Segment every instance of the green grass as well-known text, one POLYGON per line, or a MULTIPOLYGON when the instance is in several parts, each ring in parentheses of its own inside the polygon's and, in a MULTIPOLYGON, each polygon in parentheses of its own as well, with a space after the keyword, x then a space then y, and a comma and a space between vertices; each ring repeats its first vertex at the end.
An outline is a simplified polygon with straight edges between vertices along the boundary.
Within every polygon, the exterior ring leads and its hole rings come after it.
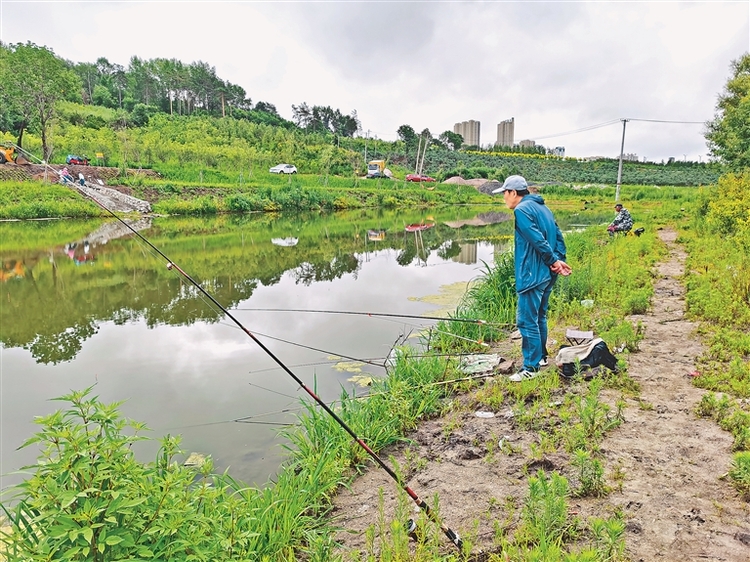
POLYGON ((95 217, 102 216, 106 213, 95 204, 82 198, 79 194, 70 188, 55 184, 48 184, 40 182, 0 182, 0 219, 74 218, 95 217))

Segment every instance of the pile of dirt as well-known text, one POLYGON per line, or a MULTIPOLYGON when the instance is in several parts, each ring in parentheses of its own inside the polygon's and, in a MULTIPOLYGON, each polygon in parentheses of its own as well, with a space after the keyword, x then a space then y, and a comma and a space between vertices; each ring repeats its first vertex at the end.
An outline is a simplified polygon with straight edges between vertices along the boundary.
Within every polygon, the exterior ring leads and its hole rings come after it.
POLYGON ((471 186, 475 188, 480 192, 488 194, 492 194, 492 191, 502 186, 502 184, 496 180, 488 180, 483 178, 469 179, 465 179, 459 176, 452 176, 441 183, 452 185, 471 186))
MULTIPOLYGON (((680 283, 686 255, 675 242, 675 231, 660 231, 660 236, 670 249, 669 259, 658 266, 652 312, 629 318, 634 323, 641 321, 646 329, 640 352, 630 355, 628 373, 642 386, 639 399, 628 399, 624 423, 606 436, 601 445, 608 476, 615 470, 624 476, 622 487, 603 498, 572 498, 569 508, 583 520, 621 513, 626 523, 626 553, 633 562, 661 560, 717 560, 739 562, 750 560, 750 510, 725 477, 732 460, 732 436, 712 421, 696 417, 694 409, 704 393, 692 384, 690 375, 703 346, 695 337, 696 326, 684 317, 684 289, 680 283)), ((441 517, 451 529, 475 537, 474 551, 493 552, 494 525, 511 526, 518 516, 503 507, 510 498, 519 507, 527 495, 526 477, 541 468, 571 477, 570 457, 563 453, 547 454, 532 461, 531 447, 538 447, 539 435, 516 427, 511 410, 494 411, 492 417, 477 416, 470 408, 458 409, 451 416, 422 423, 411 439, 409 455, 404 444, 383 452, 382 459, 392 457, 406 472, 405 483, 430 504, 434 494, 439 494, 441 517), (500 452, 504 441, 521 454, 506 455, 500 452), (489 461, 487 443, 495 443, 494 460, 489 461)), ((395 518, 398 489, 384 471, 371 468, 338 495, 335 502, 336 523, 345 530, 337 536, 346 550, 366 548, 365 529, 379 521, 379 493, 383 493, 385 518, 395 518)), ((605 391, 602 399, 613 406, 620 397, 620 392, 605 391)), ((458 399, 470 403, 470 395, 458 399)))

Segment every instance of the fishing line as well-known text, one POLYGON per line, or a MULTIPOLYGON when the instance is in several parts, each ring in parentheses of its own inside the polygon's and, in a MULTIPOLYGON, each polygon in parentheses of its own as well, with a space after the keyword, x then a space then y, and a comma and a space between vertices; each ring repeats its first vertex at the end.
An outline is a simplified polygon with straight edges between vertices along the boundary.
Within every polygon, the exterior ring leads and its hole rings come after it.
POLYGON ((254 386, 262 390, 266 391, 270 393, 276 394, 280 396, 296 400, 298 397, 286 394, 270 389, 261 386, 251 382, 252 383, 247 383, 251 386, 254 386))
POLYGON ((391 313, 356 311, 326 310, 308 309, 257 308, 239 307, 232 310, 241 311, 272 312, 314 313, 348 315, 355 315, 373 317, 405 318, 432 320, 449 322, 450 321, 470 323, 482 325, 500 325, 504 326, 506 324, 499 324, 479 319, 429 316, 391 313))
MULTIPOLYGON (((284 413, 298 412, 302 408, 285 408, 285 409, 233 419, 185 426, 179 426, 171 429, 193 428, 238 422, 241 423, 262 423, 287 426, 296 425, 291 423, 271 422, 262 422, 244 421, 246 420, 284 413)), ((442 386, 461 382, 479 380, 498 376, 498 373, 492 372, 491 372, 459 378, 411 386, 412 389, 421 389, 436 386, 442 386)), ((358 395, 353 395, 351 398, 355 400, 359 400, 388 394, 388 392, 378 392, 358 395)), ((409 356, 413 358, 419 356, 409 356)))
MULTIPOLYGON (((325 354, 368 364, 382 368, 385 368, 385 365, 368 360, 349 356, 306 345, 255 331, 252 332, 257 336, 259 336, 290 345, 314 351, 325 354)), ((227 326, 231 328, 246 331, 245 327, 238 328, 238 326, 233 326, 226 322, 220 322, 220 324, 227 326)))
POLYGON ((247 328, 209 292, 205 289, 178 265, 173 262, 168 256, 111 210, 94 199, 98 205, 136 235, 163 258, 169 271, 175 270, 187 281, 204 295, 230 319, 272 359, 359 445, 371 458, 374 462, 384 470, 399 487, 405 491, 414 502, 441 530, 445 535, 457 548, 462 549, 463 542, 458 534, 444 524, 436 512, 432 511, 427 503, 423 500, 406 484, 402 483, 396 472, 359 437, 349 425, 288 367, 252 332, 247 328))
MULTIPOLYGON (((256 335, 290 345, 351 360, 361 362, 382 368, 386 368, 385 363, 378 363, 373 360, 354 357, 310 346, 289 340, 254 331, 256 335)), ((426 329, 451 337, 486 347, 491 347, 490 345, 482 341, 455 334, 432 327, 411 324, 403 322, 398 322, 394 320, 385 320, 387 321, 396 322, 413 328, 426 329)), ((234 329, 239 329, 232 325, 227 322, 219 322, 221 324, 234 329)))
MULTIPOLYGON (((317 366, 329 365, 334 362, 339 360, 335 359, 330 360, 313 362, 299 364, 289 365, 290 368, 317 366)), ((256 369, 248 372, 251 374, 256 374, 266 372, 279 370, 279 366, 261 369, 256 369)), ((370 358, 371 360, 380 359, 382 358, 370 358)), ((382 359, 384 360, 387 358, 383 357, 382 359)))
POLYGON ((229 423, 252 423, 268 425, 290 426, 295 424, 290 423, 259 421, 249 421, 256 418, 285 413, 299 411, 301 408, 285 408, 281 410, 269 412, 227 420, 209 422, 198 424, 187 425, 168 428, 170 430, 204 427, 229 423))

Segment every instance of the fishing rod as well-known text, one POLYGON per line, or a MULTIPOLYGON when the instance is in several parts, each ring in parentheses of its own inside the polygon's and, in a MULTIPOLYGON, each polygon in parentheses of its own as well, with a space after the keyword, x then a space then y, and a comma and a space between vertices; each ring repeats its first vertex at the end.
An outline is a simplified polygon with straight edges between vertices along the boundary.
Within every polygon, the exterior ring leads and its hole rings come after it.
MULTIPOLYGON (((330 355, 338 356, 338 357, 371 365, 382 368, 386 368, 385 363, 378 363, 371 359, 358 358, 310 346, 289 340, 254 331, 256 335, 290 345, 330 355)), ((434 328, 430 328, 431 331, 479 345, 485 347, 492 347, 484 341, 469 338, 434 328)), ((238 327, 222 322, 222 324, 235 329, 238 327)))
POLYGON ((511 326, 511 324, 505 323, 495 323, 479 319, 414 315, 404 314, 375 312, 355 311, 329 310, 307 309, 260 308, 251 308, 241 307, 233 310, 242 311, 271 312, 314 313, 348 315, 356 315, 372 317, 380 317, 403 318, 433 320, 451 322, 460 322, 491 326, 511 326))
POLYGON ((380 467, 405 491, 414 502, 441 530, 445 535, 457 548, 462 549, 463 542, 459 535, 443 523, 436 512, 432 511, 428 504, 423 500, 406 484, 401 482, 397 473, 376 454, 354 431, 342 418, 338 415, 310 388, 265 345, 232 314, 218 300, 156 246, 115 213, 98 201, 94 200, 98 205, 117 220, 166 261, 166 266, 169 271, 175 270, 209 300, 230 319, 251 339, 319 405, 371 458, 380 467))

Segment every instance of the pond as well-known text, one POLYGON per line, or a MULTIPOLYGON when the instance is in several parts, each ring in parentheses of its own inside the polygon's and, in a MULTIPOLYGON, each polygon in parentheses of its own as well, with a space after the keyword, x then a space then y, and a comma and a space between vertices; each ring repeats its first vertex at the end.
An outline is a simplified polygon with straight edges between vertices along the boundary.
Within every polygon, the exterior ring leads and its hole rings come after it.
MULTIPOLYGON (((18 482, 22 476, 10 473, 36 460, 36 448, 16 450, 35 430, 34 417, 51 413, 62 405, 49 399, 89 386, 105 402, 124 401, 121 410, 126 417, 147 423, 152 437, 180 433, 184 452, 211 455, 216 468, 248 483, 262 485, 272 478, 285 454, 279 429, 292 422, 306 394, 264 351, 153 250, 116 221, 65 221, 0 223, 0 323, 1 489, 18 482)), ((505 209, 456 208, 409 212, 359 211, 330 214, 278 215, 231 215, 206 218, 153 218, 131 223, 135 229, 206 289, 327 404, 337 399, 342 387, 367 392, 356 383, 357 376, 383 376, 385 359, 395 344, 419 342, 418 334, 435 322, 421 317, 445 315, 498 252, 512 245, 513 223, 505 209), (375 313, 400 314, 404 317, 379 316, 375 313)), ((561 211, 558 216, 561 225, 600 222, 602 218, 561 211)), ((152 460, 159 443, 153 442, 138 451, 143 460, 152 460)))

